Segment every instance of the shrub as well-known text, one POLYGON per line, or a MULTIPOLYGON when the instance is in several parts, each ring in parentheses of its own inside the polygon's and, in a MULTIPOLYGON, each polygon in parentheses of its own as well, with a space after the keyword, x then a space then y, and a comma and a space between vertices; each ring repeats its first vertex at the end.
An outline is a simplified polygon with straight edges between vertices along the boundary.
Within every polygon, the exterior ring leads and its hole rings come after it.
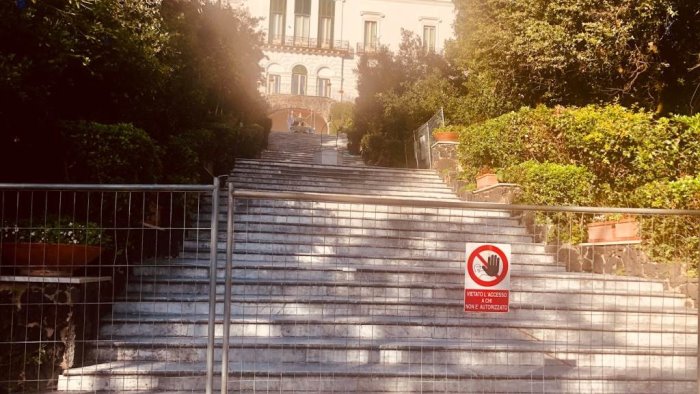
POLYGON ((227 124, 218 123, 210 124, 203 128, 187 131, 172 137, 168 142, 165 163, 168 182, 183 183, 210 182, 212 177, 216 175, 227 174, 233 169, 235 158, 239 157, 250 158, 255 157, 267 144, 267 134, 262 126, 255 124, 236 127, 227 124))
POLYGON ((361 144, 361 154, 365 163, 372 165, 391 167, 403 167, 407 162, 403 142, 398 139, 393 138, 381 133, 367 133, 362 137, 361 144))
MULTIPOLYGON (((688 262, 690 267, 697 269, 697 265, 700 258, 700 217, 694 216, 650 216, 641 218, 643 246, 646 253, 655 261, 674 263, 679 262, 688 262)), ((635 192, 633 198, 637 205, 655 208, 676 209, 700 209, 700 174, 693 177, 684 177, 675 181, 656 181, 638 188, 635 192)))
POLYGON ((485 166, 496 168, 509 167, 528 160, 560 162, 565 162, 567 158, 566 152, 559 141, 557 135, 552 133, 553 128, 552 123, 553 110, 540 106, 534 109, 525 108, 469 127, 461 133, 460 142, 460 159, 463 169, 463 175, 467 178, 473 178, 477 173, 479 168, 485 166))
MULTIPOLYGON (((501 171, 500 177, 507 182, 519 183, 523 190, 518 202, 535 205, 568 205, 581 206, 591 204, 594 199, 592 187, 596 177, 585 168, 573 165, 567 165, 545 162, 526 161, 501 171)), ((585 235, 583 216, 578 214, 564 213, 542 213, 537 214, 535 219, 538 224, 546 226, 546 236, 548 240, 557 240, 572 243, 581 243, 585 235)))
POLYGON ((592 186, 596 177, 585 168, 573 165, 565 165, 546 162, 542 164, 531 160, 503 169, 499 175, 505 182, 517 183, 523 187, 523 193, 520 198, 520 202, 538 205, 589 205, 594 201, 592 186))
POLYGON ((67 179, 72 182, 115 183, 153 183, 157 181, 161 172, 161 163, 159 157, 159 149, 146 132, 129 124, 102 124, 94 122, 77 121, 63 123, 61 127, 66 150, 65 163, 67 179))
POLYGON ((525 108, 470 127, 461 135, 460 156, 464 177, 469 178, 475 176, 478 168, 485 165, 498 168, 511 167, 528 160, 566 164, 573 164, 586 169, 595 176, 595 188, 600 191, 594 203, 605 205, 634 205, 629 197, 636 188, 656 180, 672 181, 686 175, 696 175, 700 170, 700 114, 693 117, 676 117, 655 119, 652 113, 641 110, 628 109, 618 105, 598 106, 592 105, 581 108, 548 108, 541 106, 534 109, 525 108))

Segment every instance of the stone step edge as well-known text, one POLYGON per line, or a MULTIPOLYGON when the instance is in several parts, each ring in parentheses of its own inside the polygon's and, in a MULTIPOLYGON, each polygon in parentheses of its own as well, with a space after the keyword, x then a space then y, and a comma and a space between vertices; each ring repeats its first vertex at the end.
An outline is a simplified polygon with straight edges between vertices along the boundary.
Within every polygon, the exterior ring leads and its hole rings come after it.
MULTIPOLYGON (((302 286, 323 287, 373 288, 403 289, 446 290, 463 290, 465 285, 456 283, 438 283, 420 282, 400 283, 364 281, 360 283, 353 281, 328 281, 301 279, 290 279, 286 280, 233 278, 232 285, 282 286, 287 287, 298 287, 302 286)), ((664 298, 682 300, 688 297, 681 293, 660 291, 637 293, 633 293, 624 290, 602 289, 585 290, 575 289, 540 288, 529 290, 516 290, 510 289, 511 293, 520 293, 535 294, 552 293, 570 295, 598 295, 638 297, 642 296, 652 298, 664 298)), ((138 276, 126 284, 163 284, 167 285, 196 284, 206 285, 210 283, 208 278, 198 278, 171 276, 166 276, 149 279, 149 276, 138 276)), ((217 285, 224 285, 226 281, 222 278, 217 278, 217 285)), ((180 294, 177 292, 157 292, 161 294, 180 294)))
MULTIPOLYGON (((568 366, 554 365, 510 366, 504 369, 502 365, 484 365, 459 368, 452 366, 440 366, 438 370, 433 370, 430 366, 405 364, 389 365, 352 363, 336 365, 327 363, 321 364, 306 364, 302 367, 292 363, 237 363, 232 360, 228 368, 230 382, 234 382, 238 379, 260 377, 266 381, 270 379, 293 378, 331 379, 342 378, 397 378, 418 379, 428 377, 433 381, 448 381, 454 379, 467 382, 472 381, 488 381, 511 382, 518 384, 534 380, 538 381, 607 382, 685 382, 691 383, 696 381, 695 374, 674 375, 669 373, 667 369, 645 368, 646 374, 639 374, 636 369, 619 368, 587 367, 580 368, 568 366)), ((103 377, 131 377, 146 376, 164 378, 171 377, 180 378, 188 376, 203 378, 206 374, 206 364, 202 362, 180 362, 166 368, 163 362, 123 362, 109 362, 90 366, 72 368, 64 371, 61 379, 86 376, 103 377)), ((221 371, 221 362, 214 362, 215 379, 221 371)))
MULTIPOLYGON (((298 317, 274 315, 268 316, 262 321, 248 315, 232 315, 230 321, 232 325, 260 324, 281 325, 289 324, 296 325, 363 325, 441 328, 453 327, 466 328, 495 327, 503 329, 533 329, 566 330, 602 333, 636 333, 663 334, 681 334, 694 335, 698 333, 698 327, 683 325, 684 330, 677 329, 675 325, 670 328, 662 325, 648 324, 644 326, 645 331, 634 331, 626 326, 621 327, 617 324, 610 322, 597 324, 593 326, 583 326, 578 322, 521 319, 517 320, 508 320, 488 318, 472 319, 445 318, 439 319, 427 318, 423 319, 407 318, 392 316, 366 316, 362 315, 346 316, 307 315, 298 317)), ((185 316, 176 316, 164 314, 147 313, 137 314, 116 313, 109 316, 108 320, 103 322, 102 327, 108 325, 153 323, 174 324, 187 324, 208 325, 208 314, 193 314, 185 316)), ((216 315, 215 324, 223 324, 223 315, 216 315)))
MULTIPOLYGON (((448 263, 452 264, 457 263, 462 264, 462 259, 456 261, 452 259, 438 259, 434 258, 428 259, 424 257, 385 257, 353 254, 299 253, 292 254, 283 252, 273 252, 262 250, 234 250, 234 257, 239 257, 249 255, 304 257, 313 258, 360 259, 384 260, 399 261, 416 261, 423 262, 427 261, 439 264, 448 263)), ((553 260, 550 262, 534 262, 533 256, 550 258, 554 259, 555 253, 512 253, 512 256, 519 256, 526 259, 518 264, 529 265, 538 265, 564 268, 564 266, 558 264, 553 260)), ((207 241, 205 246, 200 245, 192 246, 184 246, 181 251, 185 253, 196 253, 203 257, 199 258, 209 261, 209 255, 210 249, 207 241)), ((217 260, 221 259, 225 259, 225 248, 219 248, 217 244, 217 260)), ((271 243, 256 243, 254 244, 273 244, 271 243)), ((450 250, 451 253, 458 253, 454 250, 450 250)), ((198 241, 189 241, 187 242, 198 243, 198 241)))
MULTIPOLYGON (((274 245, 295 246, 318 247, 324 247, 367 248, 378 248, 392 250, 424 250, 419 248, 409 248, 397 246, 370 246, 359 244, 332 244, 297 242, 283 242, 279 240, 268 241, 263 239, 254 241, 237 239, 236 245, 242 244, 247 245, 274 245)), ((538 247, 542 248, 543 252, 521 252, 512 251, 510 256, 516 256, 531 255, 546 257, 553 257, 558 254, 544 251, 546 244, 518 242, 509 242, 510 245, 538 247)), ((185 239, 182 250, 195 249, 204 249, 209 250, 210 245, 209 239, 185 239)), ((459 253, 466 253, 464 248, 457 249, 453 248, 430 249, 436 252, 459 253)), ((217 240, 217 250, 226 250, 225 240, 217 240)), ((325 235, 326 237, 345 238, 349 238, 341 235, 325 235)), ((256 234, 263 234, 274 235, 274 232, 253 232, 256 234)), ((466 245, 466 241, 444 241, 452 243, 462 243, 466 245)), ((409 239, 413 241, 424 241, 422 239, 398 238, 395 239, 409 239)), ((358 238, 371 238, 371 236, 348 236, 358 238)), ((316 235, 312 234, 307 236, 316 237, 323 237, 323 234, 316 235)), ((378 237, 382 239, 387 239, 391 237, 378 237)), ((297 234, 281 234, 284 235, 299 235, 297 234)), ((239 252, 242 249, 234 249, 239 252)))
MULTIPOLYGON (((454 307, 456 312, 461 312, 464 304, 462 299, 458 301, 443 299, 426 301, 404 297, 397 299, 397 297, 372 297, 372 299, 356 299, 349 297, 327 296, 323 297, 315 296, 292 300, 287 296, 265 296, 261 295, 245 296, 232 297, 232 306, 244 304, 291 304, 320 304, 325 306, 330 305, 367 305, 425 307, 454 307)), ((611 313, 630 313, 668 315, 680 315, 697 316, 697 310, 685 307, 660 307, 626 308, 617 305, 613 307, 603 305, 596 307, 596 305, 559 305, 555 308, 545 305, 528 303, 510 302, 510 310, 539 311, 570 311, 596 312, 611 313)), ((171 294, 167 297, 162 297, 150 295, 141 295, 134 297, 127 295, 116 297, 115 302, 130 304, 144 303, 148 304, 163 303, 181 303, 186 302, 209 303, 209 296, 201 295, 183 294, 183 298, 173 299, 171 294)), ((216 302, 223 305, 224 299, 223 294, 216 294, 216 302)))
MULTIPOLYGON (((671 348, 644 346, 637 348, 626 346, 622 349, 615 346, 599 346, 563 344, 553 341, 507 339, 499 341, 498 345, 494 345, 494 339, 462 340, 429 339, 425 340, 410 339, 403 341, 395 339, 375 339, 349 340, 341 337, 334 338, 322 337, 309 338, 301 337, 235 337, 229 342, 231 349, 255 349, 259 350, 282 349, 331 350, 389 350, 423 352, 428 351, 476 351, 486 353, 511 352, 516 353, 565 353, 587 355, 629 355, 675 357, 697 357, 697 348, 675 346, 671 348)), ((99 348, 105 346, 109 347, 158 348, 207 348, 207 338, 191 338, 185 343, 179 338, 148 337, 114 338, 108 339, 99 339, 86 342, 88 346, 99 348)), ((220 338, 215 338, 215 346, 220 347, 223 343, 220 338)))
MULTIPOLYGON (((345 263, 341 265, 321 264, 306 265, 302 266, 295 262, 281 263, 277 264, 273 263, 264 264, 257 261, 234 261, 233 269, 287 270, 343 272, 370 272, 399 274, 404 273, 416 274, 463 275, 464 271, 460 269, 443 268, 426 266, 427 267, 403 267, 399 265, 393 266, 349 264, 345 263), (294 264, 292 266, 283 264, 294 264)), ((628 276, 620 276, 609 274, 602 274, 582 272, 567 272, 548 274, 536 272, 513 272, 511 276, 526 278, 541 279, 586 280, 596 280, 639 283, 665 284, 661 279, 628 276)), ((137 267, 190 268, 210 268, 209 259, 196 259, 192 258, 190 262, 168 262, 159 260, 150 264, 141 264, 137 267)), ((224 270, 224 262, 220 262, 216 269, 224 270)))
MULTIPOLYGON (((248 221, 234 220, 234 233, 241 234, 263 234, 286 235, 323 236, 349 238, 377 238, 376 234, 331 233, 321 231, 321 229, 328 229, 330 225, 324 225, 308 223, 255 222, 248 221), (246 229, 248 225, 256 226, 260 225, 269 226, 288 226, 293 228, 278 231, 257 229, 251 230, 246 229), (309 230, 304 232, 296 231, 292 231, 296 229, 302 230, 309 230)), ((486 236, 533 238, 535 236, 528 234, 509 234, 503 233, 495 234, 491 232, 480 232, 474 231, 466 232, 449 231, 445 230, 413 229, 402 229, 387 227, 372 227, 368 229, 359 226, 333 225, 333 229, 380 231, 386 231, 400 233, 418 233, 415 235, 404 235, 398 234, 384 235, 378 236, 382 239, 396 239, 442 241, 451 242, 466 242, 463 240, 445 239, 443 234, 447 234, 454 235, 454 238, 476 235, 486 236), (436 236, 422 237, 416 235, 428 233, 436 236)), ((518 244, 536 245, 545 247, 549 245, 544 243, 530 242, 508 242, 518 244)), ((506 227, 516 229, 525 229, 518 226, 491 226, 501 228, 506 227)), ((201 236, 209 238, 210 233, 204 232, 201 236)), ((226 235, 220 233, 219 236, 226 235)), ((478 226, 477 223, 472 226, 478 226)), ((501 241, 497 243, 505 243, 501 241)))
POLYGON ((321 169, 336 169, 344 172, 351 171, 383 172, 405 174, 423 174, 435 176, 438 176, 436 172, 432 170, 422 169, 399 169, 387 167, 351 167, 351 170, 346 166, 313 164, 293 163, 281 162, 283 161, 252 159, 237 159, 234 166, 234 172, 236 168, 245 167, 246 165, 260 167, 262 166, 275 167, 308 168, 321 169))
POLYGON ((248 183, 257 179, 264 180, 268 183, 277 184, 297 180, 302 184, 320 183, 338 185, 369 185, 398 187, 405 188, 413 188, 417 190, 423 190, 420 188, 433 189, 438 189, 447 193, 455 193, 438 177, 382 177, 368 176, 365 174, 349 174, 345 171, 341 172, 331 173, 324 171, 309 172, 305 171, 255 170, 246 169, 239 171, 234 171, 231 178, 234 183, 239 182, 248 183))

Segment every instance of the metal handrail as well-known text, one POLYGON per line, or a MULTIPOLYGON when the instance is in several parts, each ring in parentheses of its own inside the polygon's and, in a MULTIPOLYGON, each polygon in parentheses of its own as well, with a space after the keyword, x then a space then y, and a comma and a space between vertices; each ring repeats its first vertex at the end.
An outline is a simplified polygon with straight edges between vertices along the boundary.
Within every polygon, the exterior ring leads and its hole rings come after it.
POLYGON ((0 183, 0 190, 32 190, 83 191, 99 191, 103 190, 108 191, 211 191, 215 185, 154 184, 72 184, 28 183, 0 183))

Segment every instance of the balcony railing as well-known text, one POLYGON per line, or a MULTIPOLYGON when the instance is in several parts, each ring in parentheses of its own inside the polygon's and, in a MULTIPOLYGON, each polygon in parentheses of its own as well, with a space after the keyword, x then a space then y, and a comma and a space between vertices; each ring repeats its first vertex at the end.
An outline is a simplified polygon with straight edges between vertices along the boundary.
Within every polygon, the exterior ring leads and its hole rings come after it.
POLYGON ((378 52, 381 46, 379 42, 369 43, 358 42, 356 47, 356 51, 358 54, 369 53, 373 53, 378 52))
POLYGON ((351 49, 348 41, 332 40, 321 40, 312 37, 292 36, 273 36, 271 37, 267 36, 265 41, 267 45, 276 46, 289 47, 304 48, 321 49, 350 52, 351 49))

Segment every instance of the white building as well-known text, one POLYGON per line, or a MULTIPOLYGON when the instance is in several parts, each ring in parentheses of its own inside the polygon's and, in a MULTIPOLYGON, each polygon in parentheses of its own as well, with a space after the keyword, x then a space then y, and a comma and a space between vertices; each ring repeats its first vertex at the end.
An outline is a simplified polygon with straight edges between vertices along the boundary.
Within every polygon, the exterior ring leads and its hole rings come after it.
POLYGON ((445 40, 453 37, 454 6, 451 0, 233 0, 233 4, 247 9, 251 16, 260 19, 260 26, 265 33, 264 53, 266 57, 261 63, 264 73, 265 84, 260 87, 276 110, 280 113, 273 117, 273 130, 286 129, 287 113, 296 109, 305 117, 311 116, 313 111, 322 118, 311 121, 317 130, 323 130, 329 102, 354 100, 357 96, 357 61, 362 53, 374 51, 383 46, 395 51, 401 41, 401 29, 412 31, 422 38, 426 50, 442 52, 445 40))

